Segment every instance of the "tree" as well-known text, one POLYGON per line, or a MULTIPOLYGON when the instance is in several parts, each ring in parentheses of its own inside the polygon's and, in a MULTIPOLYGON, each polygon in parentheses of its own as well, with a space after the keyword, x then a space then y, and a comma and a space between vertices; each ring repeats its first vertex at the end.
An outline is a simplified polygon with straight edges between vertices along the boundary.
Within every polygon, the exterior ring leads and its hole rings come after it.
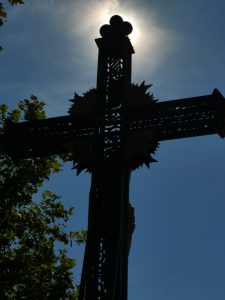
MULTIPOLYGON (((4 25, 3 24, 7 21, 7 12, 5 8, 5 3, 4 5, 1 1, 0 3, 0 27, 4 25)), ((24 1, 22 0, 7 0, 9 1, 5 1, 7 2, 11 5, 22 4, 24 4, 24 1)), ((3 49, 0 45, 0 53, 3 49)))
MULTIPOLYGON (((37 196, 37 192, 44 182, 53 173, 59 172, 61 167, 60 157, 56 156, 50 156, 46 158, 24 159, 16 159, 7 155, 0 155, 0 271, 0 299, 77 299, 78 289, 73 283, 73 269, 75 265, 75 260, 68 257, 66 249, 66 245, 74 243, 79 244, 84 242, 86 238, 86 231, 79 232, 66 230, 66 224, 72 214, 73 208, 65 209, 63 205, 60 201, 60 197, 48 190, 44 191, 41 196, 37 196)), ((37 100, 36 96, 31 96, 29 100, 26 99, 20 102, 17 109, 10 112, 5 104, 0 105, 0 134, 3 133, 7 121, 16 122, 20 120, 26 120, 41 119, 45 118, 44 103, 37 100)), ((24 0, 9 0, 4 3, 0 2, 0 28, 7 20, 7 3, 11 5, 19 4, 23 4, 24 0)), ((0 51, 4 50, 0 45, 0 51)))
MULTIPOLYGON (((0 271, 0 299, 77 299, 77 288, 74 287, 72 270, 75 265, 75 260, 68 257, 66 249, 66 245, 74 242, 77 244, 84 242, 86 235, 85 231, 78 232, 66 230, 66 223, 72 214, 73 208, 65 209, 62 203, 59 196, 47 190, 43 192, 41 197, 36 194, 43 184, 45 180, 49 179, 50 174, 60 172, 61 164, 58 156, 51 156, 44 158, 16 159, 7 155, 0 155, 0 271)), ((12 122, 17 122, 22 119, 27 121, 37 119, 41 119, 45 118, 44 103, 38 100, 34 95, 28 100, 26 99, 20 102, 17 109, 9 112, 6 105, 0 105, 0 112, 1 134, 4 130, 8 119, 12 122)))

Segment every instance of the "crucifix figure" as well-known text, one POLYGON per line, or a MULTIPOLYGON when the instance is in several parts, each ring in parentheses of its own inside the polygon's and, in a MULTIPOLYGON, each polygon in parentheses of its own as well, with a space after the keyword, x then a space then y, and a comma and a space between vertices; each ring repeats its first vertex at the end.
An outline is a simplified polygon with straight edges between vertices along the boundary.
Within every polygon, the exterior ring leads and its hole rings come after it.
POLYGON ((127 282, 128 260, 132 229, 129 220, 132 216, 132 210, 129 204, 129 180, 132 171, 144 164, 148 165, 156 160, 151 155, 155 153, 159 141, 214 134, 219 134, 221 138, 225 136, 225 99, 216 88, 211 95, 161 102, 157 102, 148 90, 151 86, 144 83, 137 85, 131 83, 131 57, 134 51, 128 36, 132 31, 131 23, 125 21, 119 16, 113 16, 110 20, 110 24, 102 26, 100 30, 101 38, 95 39, 99 50, 97 80, 97 88, 89 90, 82 96, 75 94, 68 116, 57 117, 41 120, 17 123, 8 123, 5 132, 0 137, 0 149, 2 153, 6 153, 19 158, 25 158, 55 154, 71 153, 71 159, 78 174, 83 170, 91 172, 92 177, 89 204, 88 231, 79 296, 79 300, 127 300, 127 282))

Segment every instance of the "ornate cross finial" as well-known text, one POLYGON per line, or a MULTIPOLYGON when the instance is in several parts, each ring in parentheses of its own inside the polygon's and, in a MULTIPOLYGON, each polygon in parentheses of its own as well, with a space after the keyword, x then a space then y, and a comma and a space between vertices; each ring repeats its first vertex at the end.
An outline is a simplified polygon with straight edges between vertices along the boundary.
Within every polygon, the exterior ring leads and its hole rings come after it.
POLYGON ((123 21, 122 17, 118 15, 115 15, 110 18, 110 25, 106 24, 104 25, 100 28, 100 33, 103 38, 108 38, 125 37, 131 33, 133 29, 132 25, 128 22, 127 21, 123 21))

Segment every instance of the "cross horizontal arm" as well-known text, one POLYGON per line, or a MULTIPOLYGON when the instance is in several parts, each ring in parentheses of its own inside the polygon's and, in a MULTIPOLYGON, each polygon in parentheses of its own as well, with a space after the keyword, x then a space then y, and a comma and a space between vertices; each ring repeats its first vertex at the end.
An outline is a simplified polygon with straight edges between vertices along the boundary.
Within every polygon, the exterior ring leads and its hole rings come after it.
POLYGON ((218 134, 222 137, 224 137, 225 104, 225 100, 221 93, 216 88, 211 95, 161 102, 156 103, 154 106, 135 108, 128 111, 127 116, 130 131, 148 129, 153 130, 155 137, 159 141, 206 135, 213 134, 218 134))
MULTIPOLYGON (((125 111, 127 128, 129 132, 148 130, 152 130, 155 138, 159 141, 214 134, 218 134, 222 137, 225 137, 225 99, 216 88, 211 95, 175 100, 161 102, 132 107, 127 107, 125 111)), ((95 135, 99 120, 95 114, 83 115, 78 115, 75 117, 70 116, 65 116, 19 123, 8 123, 3 134, 0 135, 0 153, 6 153, 18 157, 23 158, 66 153, 70 153, 71 145, 76 144, 86 137, 90 137, 95 135)), ((116 130, 110 134, 118 134, 116 130)))
POLYGON ((41 120, 29 121, 30 122, 13 123, 9 122, 6 127, 4 134, 0 135, 0 153, 5 153, 22 158, 34 157, 38 156, 68 153, 70 144, 73 143, 82 138, 93 135, 95 126, 96 120, 93 116, 79 117, 79 116, 75 119, 70 116, 61 116, 63 117, 58 117, 41 120))

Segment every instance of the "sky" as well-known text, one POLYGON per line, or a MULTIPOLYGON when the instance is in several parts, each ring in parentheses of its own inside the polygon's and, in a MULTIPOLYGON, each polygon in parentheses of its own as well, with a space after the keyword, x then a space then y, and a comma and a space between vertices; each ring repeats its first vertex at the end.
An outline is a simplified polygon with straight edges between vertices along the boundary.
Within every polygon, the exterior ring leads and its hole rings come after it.
MULTIPOLYGON (((132 23, 134 30, 130 37, 135 50, 132 68, 132 82, 140 83, 144 80, 148 83, 153 83, 152 92, 159 101, 164 101, 210 94, 216 87, 225 96, 225 2, 221 0, 154 0, 124 1, 84 0, 80 1, 64 0, 29 0, 25 5, 8 8, 8 21, 1 29, 1 45, 5 50, 0 56, 0 103, 6 103, 13 109, 19 101, 33 94, 45 102, 48 117, 66 115, 74 92, 81 94, 96 85, 97 59, 98 52, 94 39, 99 37, 99 27, 108 22, 112 15, 119 14, 127 21, 132 23)), ((225 193, 224 185, 225 175, 225 141, 216 135, 162 142, 154 157, 159 161, 149 168, 143 167, 132 173, 130 189, 130 201, 135 208, 136 224, 129 260, 129 300, 225 300, 225 193)), ((62 200, 66 206, 75 206, 75 212, 68 228, 75 229, 86 228, 90 175, 83 173, 77 177, 71 168, 73 164, 67 163, 60 174, 55 175, 46 183, 45 187, 62 196, 62 200)), ((78 284, 81 271, 83 247, 70 249, 70 254, 77 258, 76 280, 78 284)))

